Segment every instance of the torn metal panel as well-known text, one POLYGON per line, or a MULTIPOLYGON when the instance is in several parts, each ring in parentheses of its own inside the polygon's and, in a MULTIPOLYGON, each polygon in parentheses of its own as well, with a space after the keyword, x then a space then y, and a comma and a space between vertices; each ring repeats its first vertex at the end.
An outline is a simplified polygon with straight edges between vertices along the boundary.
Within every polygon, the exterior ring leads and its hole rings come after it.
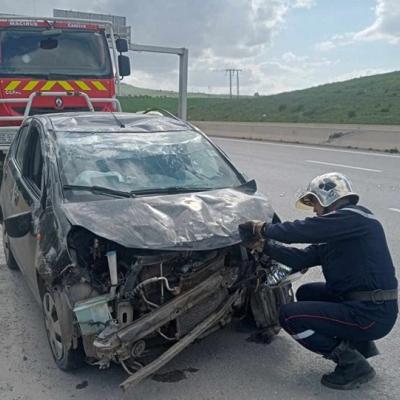
POLYGON ((218 290, 222 290, 221 285, 224 278, 220 273, 216 273, 205 281, 191 290, 174 299, 169 303, 150 313, 143 316, 135 322, 112 335, 101 338, 95 341, 95 346, 102 352, 106 352, 111 350, 115 350, 114 346, 118 345, 122 342, 138 341, 172 320, 175 319, 202 301, 206 297, 218 290))
POLYGON ((268 201, 263 196, 249 194, 233 189, 222 189, 207 192, 145 197, 130 199, 117 199, 92 202, 66 203, 62 207, 68 219, 72 225, 83 227, 99 236, 107 239, 129 248, 173 250, 210 250, 233 245, 240 242, 238 230, 238 224, 248 220, 271 220, 273 213, 268 201))
POLYGON ((170 348, 160 357, 144 367, 123 382, 120 386, 124 390, 139 383, 144 379, 155 372, 168 362, 174 357, 181 352, 198 338, 224 318, 229 311, 231 310, 232 306, 238 298, 238 292, 235 292, 221 308, 210 315, 210 316, 200 323, 189 333, 182 339, 170 348))

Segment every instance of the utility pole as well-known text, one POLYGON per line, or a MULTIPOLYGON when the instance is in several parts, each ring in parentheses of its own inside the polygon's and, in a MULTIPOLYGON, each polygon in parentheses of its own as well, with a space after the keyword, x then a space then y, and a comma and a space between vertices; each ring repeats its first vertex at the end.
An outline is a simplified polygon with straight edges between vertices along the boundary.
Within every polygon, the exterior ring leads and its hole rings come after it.
POLYGON ((239 92, 240 94, 239 88, 240 84, 239 83, 239 73, 243 70, 239 69, 229 68, 230 69, 225 69, 225 73, 227 73, 229 74, 229 78, 230 98, 232 98, 232 82, 233 78, 235 75, 236 73, 236 87, 237 97, 239 97, 239 92))
POLYGON ((228 73, 229 75, 229 90, 230 98, 232 98, 232 83, 233 69, 225 69, 225 73, 228 73))
POLYGON ((239 73, 242 71, 238 69, 237 71, 236 69, 237 83, 237 96, 239 99, 239 85, 240 87, 239 82, 239 73))

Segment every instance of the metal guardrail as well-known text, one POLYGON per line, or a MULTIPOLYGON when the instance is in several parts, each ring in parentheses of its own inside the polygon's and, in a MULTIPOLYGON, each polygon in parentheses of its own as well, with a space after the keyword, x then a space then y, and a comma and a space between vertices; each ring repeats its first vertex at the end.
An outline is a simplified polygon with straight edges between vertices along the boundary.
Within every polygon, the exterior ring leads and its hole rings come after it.
POLYGON ((0 116, 0 121, 22 121, 30 115, 30 113, 34 99, 38 97, 82 97, 85 99, 90 112, 95 112, 94 108, 93 103, 105 102, 105 103, 110 102, 116 104, 118 112, 122 111, 121 105, 118 99, 114 98, 90 98, 87 94, 83 92, 77 91, 70 92, 66 91, 67 92, 34 92, 27 98, 20 98, 0 99, 0 104, 21 103, 27 103, 26 107, 24 111, 24 115, 18 116, 0 116))

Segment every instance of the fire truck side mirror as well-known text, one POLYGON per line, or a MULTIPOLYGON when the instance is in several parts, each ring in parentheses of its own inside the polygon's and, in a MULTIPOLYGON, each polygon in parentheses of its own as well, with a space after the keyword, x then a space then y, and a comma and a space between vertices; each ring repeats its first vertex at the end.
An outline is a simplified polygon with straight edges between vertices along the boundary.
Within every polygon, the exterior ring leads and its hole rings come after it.
POLYGON ((128 56, 120 55, 118 57, 118 61, 119 73, 121 77, 129 76, 131 72, 130 64, 130 60, 128 56))
POLYGON ((115 43, 116 43, 116 48, 119 53, 129 52, 128 51, 128 43, 126 39, 118 38, 115 43))

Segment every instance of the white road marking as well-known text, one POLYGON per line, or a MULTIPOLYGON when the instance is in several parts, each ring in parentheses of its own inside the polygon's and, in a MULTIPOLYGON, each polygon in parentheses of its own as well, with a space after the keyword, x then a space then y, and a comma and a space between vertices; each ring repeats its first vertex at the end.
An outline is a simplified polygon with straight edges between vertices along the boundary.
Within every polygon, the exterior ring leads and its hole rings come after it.
POLYGON ((374 152, 359 151, 355 150, 354 151, 348 150, 336 149, 330 148, 326 148, 318 146, 303 145, 278 143, 266 141, 254 140, 238 139, 207 135, 214 139, 221 140, 241 142, 248 143, 252 143, 271 146, 287 147, 292 148, 298 148, 311 149, 315 150, 346 153, 373 156, 381 157, 396 158, 400 160, 400 156, 391 154, 385 154, 374 152))
POLYGON ((372 172, 380 173, 383 171, 381 170, 372 169, 366 168, 353 166, 341 164, 331 163, 319 161, 311 160, 306 160, 306 162, 317 164, 332 166, 354 169, 367 171, 372 172))
POLYGON ((400 209, 394 208, 390 208, 388 209, 395 212, 399 212, 400 214, 400 209))

